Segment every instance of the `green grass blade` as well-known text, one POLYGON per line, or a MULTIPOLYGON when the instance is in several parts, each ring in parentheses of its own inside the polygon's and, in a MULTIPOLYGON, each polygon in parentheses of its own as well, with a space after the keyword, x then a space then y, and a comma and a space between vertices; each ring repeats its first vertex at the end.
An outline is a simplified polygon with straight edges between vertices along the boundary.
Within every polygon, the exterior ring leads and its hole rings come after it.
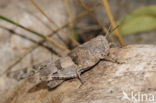
POLYGON ((1 19, 5 21, 15 25, 21 28, 34 34, 42 38, 46 38, 45 37, 44 35, 39 33, 35 31, 25 27, 21 25, 10 19, 6 17, 2 16, 0 16, 0 20, 1 19))

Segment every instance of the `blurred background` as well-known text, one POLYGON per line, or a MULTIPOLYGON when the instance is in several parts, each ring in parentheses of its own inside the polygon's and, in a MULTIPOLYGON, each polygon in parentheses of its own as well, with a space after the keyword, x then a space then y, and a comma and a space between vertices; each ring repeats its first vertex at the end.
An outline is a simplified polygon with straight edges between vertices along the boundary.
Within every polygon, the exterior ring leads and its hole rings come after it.
MULTIPOLYGON (((53 35, 48 37, 51 38, 50 41, 54 40, 65 48, 61 49, 53 42, 42 41, 42 38, 29 32, 1 19, 0 20, 0 75, 0 95, 5 92, 9 90, 12 86, 18 82, 10 78, 8 78, 6 74, 15 70, 26 68, 30 66, 44 61, 51 58, 54 59, 64 55, 72 49, 78 45, 91 39, 100 34, 106 34, 101 27, 92 16, 88 14, 88 13, 77 0, 34 0, 35 2, 44 12, 52 21, 52 23, 28 0, 0 0, 0 15, 16 22, 20 24, 29 29, 33 30, 46 36, 50 34, 53 35)), ((126 44, 156 44, 156 0, 108 0, 114 18, 116 22, 119 26, 118 28, 126 44)), ((108 29, 110 26, 110 22, 105 9, 103 5, 100 0, 81 0, 94 14, 99 21, 108 29)), ((113 37, 118 44, 118 42, 114 36, 113 37)))

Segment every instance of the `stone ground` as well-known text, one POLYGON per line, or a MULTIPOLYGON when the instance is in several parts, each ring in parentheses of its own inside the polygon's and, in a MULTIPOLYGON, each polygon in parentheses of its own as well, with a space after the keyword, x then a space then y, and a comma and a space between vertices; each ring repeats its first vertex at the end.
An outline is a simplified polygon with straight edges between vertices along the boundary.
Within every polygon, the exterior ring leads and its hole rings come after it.
POLYGON ((155 103, 156 89, 156 45, 130 45, 123 48, 115 48, 111 49, 110 56, 119 60, 122 64, 113 63, 109 61, 102 61, 88 72, 86 72, 81 76, 84 83, 82 86, 81 83, 78 79, 69 80, 65 82, 58 87, 52 90, 50 90, 46 87, 44 83, 39 84, 34 82, 30 84, 29 80, 24 80, 18 83, 13 89, 8 92, 3 93, 2 99, 0 101, 2 103, 38 103, 136 103, 134 102, 143 103, 155 103), (141 95, 145 95, 148 97, 141 97, 141 95), (132 92, 135 96, 133 98, 132 92))

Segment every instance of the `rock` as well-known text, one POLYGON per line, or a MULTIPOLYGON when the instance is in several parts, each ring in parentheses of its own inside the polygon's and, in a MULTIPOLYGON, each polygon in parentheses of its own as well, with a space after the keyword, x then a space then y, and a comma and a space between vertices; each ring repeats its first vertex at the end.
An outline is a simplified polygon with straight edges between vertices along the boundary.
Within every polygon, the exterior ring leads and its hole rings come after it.
POLYGON ((40 84, 27 82, 29 80, 23 80, 11 90, 4 94, 0 102, 3 103, 40 103, 132 103, 136 100, 139 102, 143 102, 152 101, 154 96, 156 96, 156 59, 156 45, 131 45, 121 48, 112 48, 111 50, 110 57, 117 59, 121 64, 113 63, 109 61, 102 61, 90 70, 81 75, 84 82, 83 86, 78 79, 72 79, 65 82, 58 87, 52 90, 48 90, 44 83, 40 84))

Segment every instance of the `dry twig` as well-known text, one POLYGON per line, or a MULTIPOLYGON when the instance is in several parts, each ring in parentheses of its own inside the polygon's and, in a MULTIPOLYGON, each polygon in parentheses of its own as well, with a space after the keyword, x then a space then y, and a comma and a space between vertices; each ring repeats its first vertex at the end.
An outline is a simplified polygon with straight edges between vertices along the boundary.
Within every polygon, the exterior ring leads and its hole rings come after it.
POLYGON ((10 23, 19 27, 27 31, 28 31, 34 35, 35 35, 41 38, 45 39, 53 44, 57 47, 67 52, 69 52, 69 50, 65 47, 56 41, 49 37, 47 37, 42 34, 28 28, 19 24, 12 20, 3 16, 0 16, 0 19, 10 23))
POLYGON ((116 27, 116 23, 115 22, 110 8, 107 0, 102 0, 103 6, 104 4, 105 9, 110 21, 113 28, 114 28, 116 28, 116 29, 115 30, 114 32, 116 37, 118 40, 121 46, 124 46, 125 45, 123 40, 118 29, 118 27, 117 29, 116 27))
POLYGON ((84 9, 92 16, 101 27, 104 31, 106 34, 107 35, 109 33, 105 26, 100 22, 94 14, 93 12, 92 14, 92 10, 91 12, 88 7, 80 0, 77 0, 84 9))
POLYGON ((16 31, 13 30, 6 27, 0 25, 0 29, 1 28, 9 32, 11 33, 9 34, 16 35, 22 38, 30 41, 34 43, 39 45, 40 46, 41 46, 48 50, 52 53, 57 54, 55 55, 60 55, 57 53, 51 48, 47 46, 42 43, 36 41, 31 38, 16 32, 16 31))
MULTIPOLYGON (((37 3, 32 0, 30 0, 32 4, 36 7, 37 10, 39 10, 39 12, 47 18, 49 22, 51 22, 53 24, 59 29, 59 27, 52 19, 48 17, 44 11, 39 7, 37 3)), ((68 35, 70 40, 76 45, 80 45, 79 44, 73 37, 68 35)), ((58 36, 59 36, 59 35, 58 34, 58 36)), ((61 37, 60 36, 60 38, 61 38, 61 37)))
MULTIPOLYGON (((88 12, 86 11, 84 11, 81 13, 75 18, 63 25, 59 28, 50 33, 49 35, 53 35, 59 31, 70 25, 72 23, 76 21, 82 17, 88 14, 88 12)), ((101 3, 98 4, 93 7, 94 8, 89 9, 90 11, 94 11, 95 9, 101 5, 101 3)))
MULTIPOLYGON (((69 16, 69 20, 70 22, 73 18, 72 12, 68 2, 68 0, 64 0, 64 2, 67 12, 69 16)), ((74 44, 78 46, 79 45, 79 41, 78 43, 70 34, 69 37, 74 44)), ((73 22, 70 23, 70 28, 72 32, 73 33, 74 33, 73 28, 73 22)))

